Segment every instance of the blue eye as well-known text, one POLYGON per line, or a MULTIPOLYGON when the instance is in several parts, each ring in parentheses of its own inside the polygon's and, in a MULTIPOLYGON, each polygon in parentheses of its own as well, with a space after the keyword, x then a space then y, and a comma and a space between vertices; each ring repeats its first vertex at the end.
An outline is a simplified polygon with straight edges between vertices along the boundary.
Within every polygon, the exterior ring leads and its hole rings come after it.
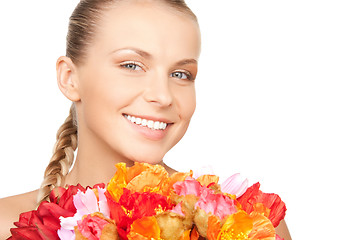
POLYGON ((131 71, 140 71, 144 69, 138 64, 134 62, 130 62, 128 61, 126 62, 122 62, 124 63, 120 64, 120 67, 123 68, 127 69, 131 71))
POLYGON ((129 63, 122 65, 122 67, 130 69, 131 70, 135 70, 133 71, 137 70, 141 70, 141 67, 136 64, 132 63, 129 63))
POLYGON ((186 79, 190 80, 192 79, 190 74, 189 74, 182 72, 173 72, 175 73, 171 73, 171 77, 173 77, 181 79, 186 79))

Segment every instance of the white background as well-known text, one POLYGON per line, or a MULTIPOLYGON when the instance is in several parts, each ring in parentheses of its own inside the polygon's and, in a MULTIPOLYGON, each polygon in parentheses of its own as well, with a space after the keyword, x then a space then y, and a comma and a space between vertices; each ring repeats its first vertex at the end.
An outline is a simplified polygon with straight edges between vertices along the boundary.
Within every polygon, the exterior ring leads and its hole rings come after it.
MULTIPOLYGON (((199 19, 203 39, 199 73, 197 80, 197 110, 186 136, 165 158, 166 162, 180 171, 185 171, 205 165, 212 165, 216 173, 223 178, 235 172, 240 172, 252 182, 261 181, 264 192, 277 192, 287 204, 288 210, 286 220, 294 239, 358 239, 359 193, 360 178, 358 172, 360 133, 360 7, 359 1, 337 0, 267 1, 209 0, 187 0, 199 19)), ((1 166, 0 171, 0 197, 37 189, 42 180, 43 172, 50 158, 56 132, 68 113, 70 103, 59 91, 56 83, 55 64, 57 57, 65 53, 65 39, 68 18, 77 1, 41 0, 32 1, 22 0, 3 3, 0 9, 0 135, 1 166)))

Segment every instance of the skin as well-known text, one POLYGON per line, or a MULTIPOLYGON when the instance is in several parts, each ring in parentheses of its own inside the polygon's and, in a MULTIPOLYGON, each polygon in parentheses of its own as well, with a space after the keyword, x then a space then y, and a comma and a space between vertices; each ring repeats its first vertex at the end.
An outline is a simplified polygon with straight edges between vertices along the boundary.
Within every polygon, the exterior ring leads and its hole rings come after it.
MULTIPOLYGON (((136 161, 163 165, 171 175, 175 171, 161 162, 164 156, 185 134, 196 106, 195 87, 194 82, 197 72, 197 62, 200 52, 200 31, 197 23, 187 15, 159 3, 130 2, 124 1, 106 12, 99 23, 95 38, 88 49, 86 56, 81 64, 76 65, 67 57, 60 57, 57 62, 57 76, 59 88, 65 96, 76 104, 78 123, 78 133, 79 141, 77 157, 73 169, 66 177, 65 184, 93 185, 100 182, 107 182, 114 175, 114 164, 121 161, 130 166, 136 161), (168 123, 168 127, 160 137, 153 136, 148 129, 145 135, 139 126, 135 127, 123 114, 155 120, 161 120, 168 123)), ((0 216, 0 239, 6 238, 13 222, 17 220, 20 212, 28 211, 35 208, 37 191, 0 200, 0 212, 5 213, 0 216)), ((282 236, 286 237, 287 229, 285 224, 279 231, 286 229, 282 236)))
MULTIPOLYGON (((68 58, 62 57, 58 61, 59 86, 65 96, 76 103, 79 125, 79 149, 74 169, 67 177, 66 184, 75 184, 80 181, 86 185, 92 185, 98 182, 107 182, 114 173, 114 163, 121 161, 131 166, 134 161, 163 164, 162 160, 165 154, 182 138, 186 131, 196 106, 194 79, 197 73, 197 62, 200 52, 200 33, 197 23, 186 15, 162 5, 137 4, 124 2, 118 7, 108 11, 102 20, 94 42, 89 49, 84 63, 76 67, 68 58), (165 136, 160 139, 152 139, 139 132, 123 115, 125 114, 137 117, 146 116, 145 119, 164 119, 168 124, 165 136), (188 39, 185 35, 194 36, 188 39), (184 73, 191 74, 188 78, 184 73)), ((174 171, 165 165, 170 174, 174 171)))

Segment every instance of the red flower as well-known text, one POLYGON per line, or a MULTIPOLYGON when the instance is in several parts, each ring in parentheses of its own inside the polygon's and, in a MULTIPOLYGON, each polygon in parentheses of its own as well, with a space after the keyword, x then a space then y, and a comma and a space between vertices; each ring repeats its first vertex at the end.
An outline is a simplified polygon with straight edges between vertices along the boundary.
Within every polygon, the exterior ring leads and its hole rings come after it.
POLYGON ((79 190, 83 192, 86 191, 84 190, 86 189, 79 184, 75 186, 71 185, 67 189, 60 187, 55 189, 51 192, 49 197, 51 203, 54 203, 65 209, 66 209, 75 213, 76 209, 73 203, 73 197, 78 191, 79 190))
POLYGON ((259 190, 260 186, 260 183, 257 183, 252 186, 247 189, 247 190, 242 196, 237 199, 241 205, 243 210, 244 210, 249 214, 254 210, 253 208, 254 204, 258 203, 262 203, 266 208, 270 209, 269 219, 272 223, 274 227, 277 227, 282 219, 285 217, 286 208, 285 204, 277 194, 273 194, 265 193, 259 190))
POLYGON ((77 192, 78 190, 85 191, 85 189, 80 185, 76 186, 71 186, 67 189, 63 188, 58 188, 54 190, 50 193, 50 202, 44 201, 39 205, 38 209, 20 214, 19 221, 14 223, 17 228, 10 229, 12 236, 8 239, 12 240, 29 239, 33 240, 39 239, 39 240, 43 239, 50 240, 55 239, 59 239, 57 232, 58 229, 60 229, 60 216, 67 217, 71 217, 77 212, 73 203, 73 197, 77 192))
POLYGON ((110 217, 115 220, 119 234, 122 239, 127 239, 127 235, 130 230, 131 224, 137 219, 148 216, 152 216, 156 214, 164 211, 169 210, 174 206, 167 197, 156 193, 149 192, 145 192, 141 193, 137 192, 131 193, 131 191, 125 188, 118 202, 114 201, 111 196, 108 192, 105 193, 108 203, 110 211, 110 217))
POLYGON ((57 231, 60 227, 60 223, 59 216, 69 217, 74 215, 74 212, 62 208, 55 203, 51 203, 44 201, 39 205, 38 209, 28 212, 22 213, 19 218, 19 222, 13 223, 19 228, 12 228, 11 231, 12 235, 11 240, 18 239, 58 239, 57 231))

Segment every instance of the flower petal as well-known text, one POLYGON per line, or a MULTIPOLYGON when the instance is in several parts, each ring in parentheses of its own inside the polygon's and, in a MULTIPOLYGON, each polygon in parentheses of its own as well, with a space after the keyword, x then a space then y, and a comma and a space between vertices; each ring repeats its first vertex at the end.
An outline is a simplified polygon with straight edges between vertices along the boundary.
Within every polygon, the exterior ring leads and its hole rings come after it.
POLYGON ((75 232, 72 230, 68 230, 64 228, 62 228, 57 231, 59 232, 57 232, 60 239, 61 240, 75 240, 75 232))
POLYGON ((198 178, 195 180, 199 181, 202 186, 206 187, 210 185, 211 184, 218 183, 219 179, 219 177, 215 175, 203 175, 198 178))
POLYGON ((192 171, 191 171, 187 173, 179 172, 177 172, 171 175, 163 185, 161 190, 161 194, 166 195, 166 196, 170 195, 171 190, 173 190, 173 186, 176 182, 183 181, 187 178, 192 176, 192 171))
POLYGON ((187 178, 183 181, 178 182, 173 185, 175 193, 180 196, 191 195, 200 196, 202 188, 201 184, 197 181, 195 179, 188 177, 190 178, 187 178))
POLYGON ((151 216, 152 217, 145 217, 136 220, 132 223, 130 233, 128 234, 128 238, 129 240, 134 239, 140 239, 136 237, 139 235, 146 238, 147 239, 160 239, 160 229, 158 225, 155 217, 151 216))
POLYGON ((97 197, 92 189, 87 189, 84 193, 80 191, 74 196, 73 201, 78 213, 82 215, 85 215, 90 214, 95 212, 99 212, 98 203, 97 197))
POLYGON ((259 190, 261 184, 257 183, 252 186, 248 188, 246 192, 239 198, 237 199, 240 204, 245 211, 249 214, 254 210, 253 205, 257 203, 262 203, 266 208, 270 209, 270 213, 269 218, 276 228, 280 222, 285 216, 286 208, 285 204, 278 195, 274 194, 264 193, 259 190))
POLYGON ((220 220, 216 216, 212 215, 208 217, 208 225, 207 236, 208 240, 217 240, 217 238, 220 232, 220 220))
MULTIPOLYGON (((127 188, 132 191, 137 192, 151 191, 152 192, 158 192, 163 184, 167 181, 168 177, 168 174, 164 167, 163 167, 159 165, 152 165, 143 163, 142 165, 148 166, 148 168, 144 171, 143 171, 129 181, 127 185, 127 188)), ((139 164, 134 165, 138 167, 139 164)))
POLYGON ((107 203, 107 199, 105 195, 106 190, 107 189, 98 187, 98 191, 99 203, 98 201, 100 212, 103 213, 106 218, 110 218, 110 212, 109 207, 107 203))
POLYGON ((226 179, 221 185, 221 190, 222 192, 234 195, 236 195, 237 198, 244 194, 246 190, 248 187, 248 181, 247 179, 242 177, 238 172, 237 174, 235 174, 226 179))
POLYGON ((185 215, 182 210, 182 202, 179 203, 172 209, 170 211, 177 214, 181 216, 185 216, 185 215))
POLYGON ((252 212, 250 215, 253 221, 253 228, 250 234, 249 235, 249 239, 254 240, 263 240, 274 239, 275 237, 275 229, 270 220, 261 214, 256 212, 252 212))
POLYGON ((122 194, 123 192, 122 190, 125 186, 126 188, 127 180, 126 182, 127 175, 127 171, 126 164, 124 163, 116 163, 117 171, 113 177, 109 182, 107 188, 107 190, 110 194, 112 196, 113 200, 117 202, 122 194))
POLYGON ((199 200, 195 203, 195 208, 199 208, 205 211, 205 212, 209 214, 210 213, 220 218, 220 219, 224 219, 227 216, 236 213, 237 211, 234 200, 233 200, 227 196, 222 194, 214 194, 210 192, 207 192, 203 191, 201 195, 199 200))
POLYGON ((236 213, 229 216, 222 227, 220 233, 218 237, 218 239, 222 239, 226 240, 235 239, 240 240, 244 239, 248 239, 248 235, 249 235, 252 229, 253 225, 253 221, 245 211, 240 210, 236 213))
POLYGON ((190 240, 190 235, 191 229, 190 229, 186 231, 185 231, 179 240, 190 240))

